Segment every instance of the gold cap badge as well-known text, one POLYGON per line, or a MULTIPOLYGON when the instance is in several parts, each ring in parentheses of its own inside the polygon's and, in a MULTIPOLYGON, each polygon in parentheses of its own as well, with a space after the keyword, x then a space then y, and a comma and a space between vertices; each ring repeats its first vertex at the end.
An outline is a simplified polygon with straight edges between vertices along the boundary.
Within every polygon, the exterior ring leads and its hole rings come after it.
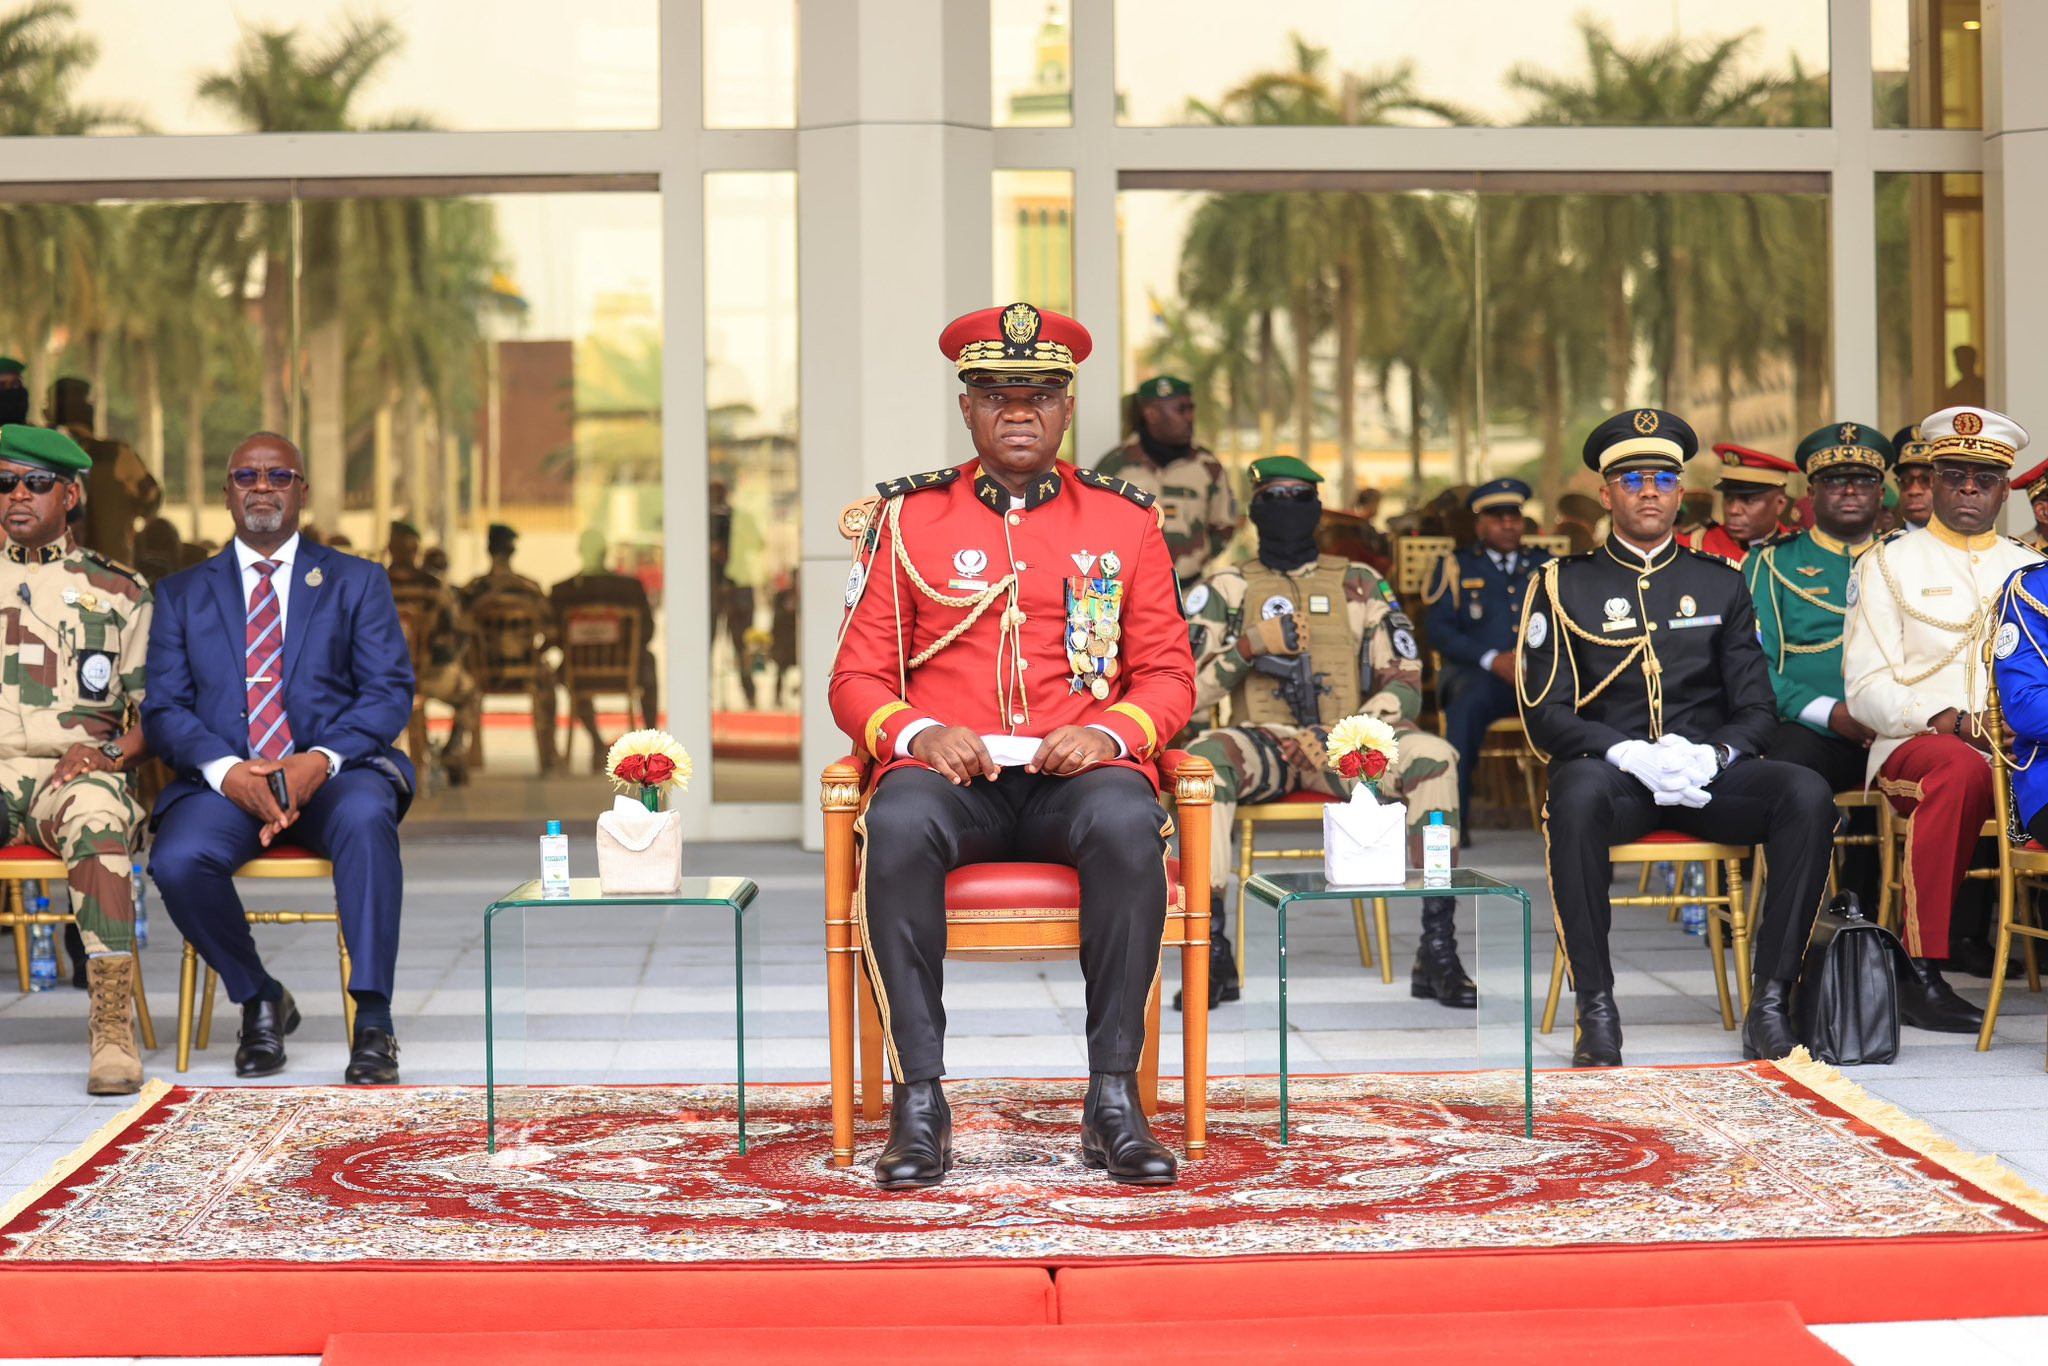
POLYGON ((1634 429, 1641 435, 1650 435, 1655 433, 1658 429, 1660 421, 1658 414, 1652 410, 1639 410, 1633 420, 1634 429))

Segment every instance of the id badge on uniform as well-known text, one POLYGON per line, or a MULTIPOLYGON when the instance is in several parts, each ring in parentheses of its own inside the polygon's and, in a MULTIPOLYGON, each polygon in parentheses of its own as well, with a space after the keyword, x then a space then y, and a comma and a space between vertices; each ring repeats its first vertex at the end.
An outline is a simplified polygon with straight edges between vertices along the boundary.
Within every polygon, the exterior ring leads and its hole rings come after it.
POLYGON ((114 676, 114 660, 111 654, 103 650, 88 649, 78 653, 77 679, 81 699, 100 703, 108 700, 114 676))
POLYGON ((1116 579, 1071 576, 1065 580, 1066 621, 1064 642, 1073 674, 1072 692, 1088 691, 1098 700, 1107 700, 1110 680, 1119 673, 1120 607, 1126 584, 1116 579))

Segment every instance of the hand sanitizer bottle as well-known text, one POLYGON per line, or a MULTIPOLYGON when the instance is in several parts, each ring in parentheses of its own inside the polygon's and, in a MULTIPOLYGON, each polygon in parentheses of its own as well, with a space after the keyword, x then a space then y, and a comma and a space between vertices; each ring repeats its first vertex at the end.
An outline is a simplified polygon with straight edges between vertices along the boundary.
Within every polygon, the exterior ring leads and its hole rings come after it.
POLYGON ((1445 822, 1445 813, 1440 810, 1430 811, 1423 833, 1423 880, 1425 886, 1449 886, 1451 879, 1452 830, 1445 822))
POLYGON ((542 875, 541 880, 543 899, 568 899, 571 895, 567 837, 563 834, 560 820, 548 820, 545 834, 540 841, 542 875))

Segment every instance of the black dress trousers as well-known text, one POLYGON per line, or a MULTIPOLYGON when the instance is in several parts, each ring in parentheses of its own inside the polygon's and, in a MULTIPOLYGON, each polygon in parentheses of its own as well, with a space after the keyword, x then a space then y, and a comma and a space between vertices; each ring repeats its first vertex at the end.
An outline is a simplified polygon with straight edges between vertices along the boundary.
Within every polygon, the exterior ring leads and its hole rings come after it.
POLYGON ((1164 866, 1166 817, 1147 778, 1128 767, 1101 767, 1060 778, 1006 767, 997 779, 956 786, 925 768, 904 767, 883 776, 864 817, 867 960, 886 1019, 897 1080, 911 1082, 942 1077, 945 1015, 941 994, 946 937, 944 890, 947 872, 967 864, 996 861, 1062 863, 1076 868, 1080 886, 1080 960, 1085 980, 1087 1042, 1091 1072, 1135 1072, 1144 1044, 1145 1006, 1159 963, 1167 900, 1164 866))
POLYGON ((1764 759, 1745 759, 1722 771, 1709 787, 1711 799, 1705 807, 1657 806, 1647 786, 1599 758, 1586 757, 1555 765, 1551 771, 1546 826, 1549 880, 1576 990, 1611 989, 1614 981, 1608 945, 1611 918, 1609 846, 1637 840, 1657 829, 1675 830, 1698 839, 1733 845, 1764 845, 1769 871, 1760 924, 1751 927, 1753 976, 1795 980, 1825 889, 1836 810, 1828 781, 1811 769, 1764 759))

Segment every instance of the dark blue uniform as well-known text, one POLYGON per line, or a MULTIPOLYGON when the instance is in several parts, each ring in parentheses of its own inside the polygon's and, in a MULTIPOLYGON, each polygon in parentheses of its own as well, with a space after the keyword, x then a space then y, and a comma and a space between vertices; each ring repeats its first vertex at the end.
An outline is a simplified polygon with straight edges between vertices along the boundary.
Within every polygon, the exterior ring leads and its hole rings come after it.
POLYGON ((1475 543, 1441 559, 1425 593, 1427 642, 1442 658, 1437 684, 1445 737, 1457 752, 1461 810, 1471 810, 1471 783, 1486 732, 1496 720, 1518 714, 1514 686, 1487 667, 1496 653, 1513 656, 1524 599, 1531 574, 1553 558, 1548 550, 1526 546, 1504 558, 1475 543))

